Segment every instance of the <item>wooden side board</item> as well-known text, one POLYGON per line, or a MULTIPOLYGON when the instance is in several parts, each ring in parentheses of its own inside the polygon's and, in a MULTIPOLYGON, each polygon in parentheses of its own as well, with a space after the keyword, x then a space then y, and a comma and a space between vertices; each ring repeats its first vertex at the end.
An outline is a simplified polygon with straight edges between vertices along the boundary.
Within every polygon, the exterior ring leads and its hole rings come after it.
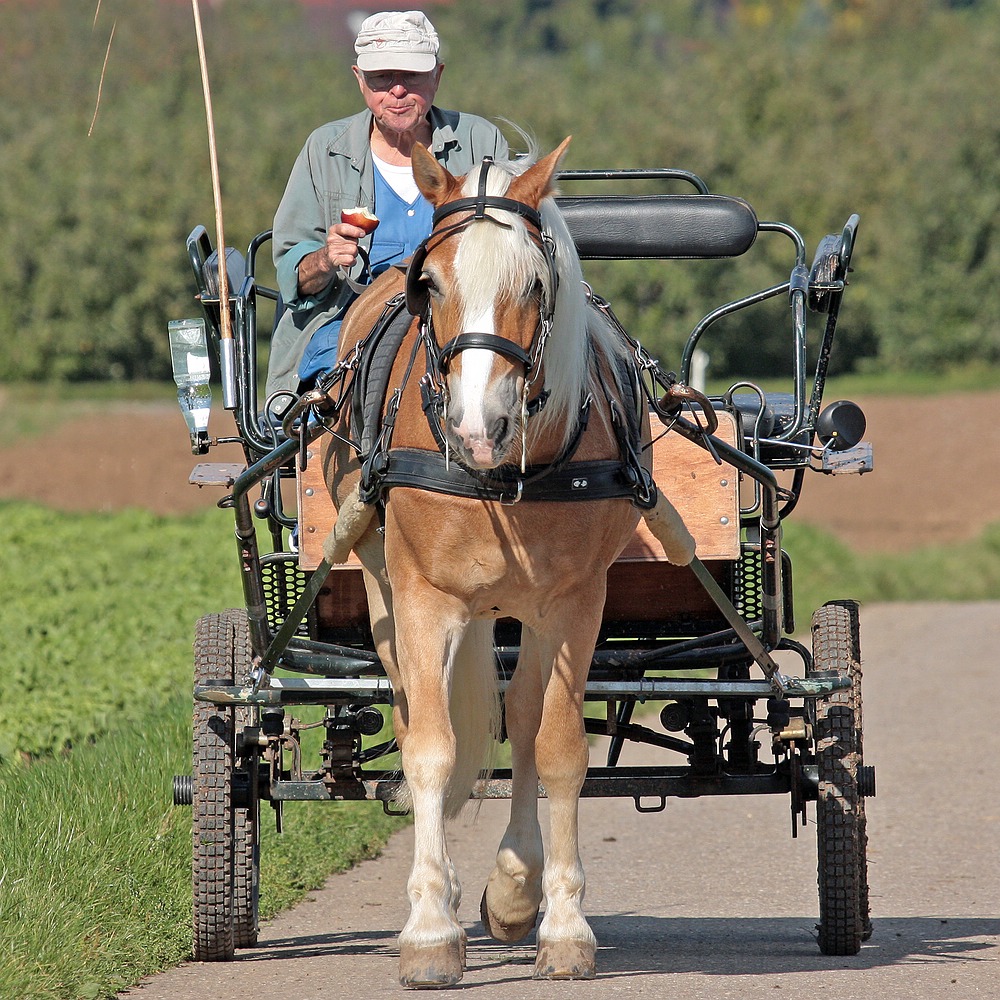
MULTIPOLYGON (((666 434, 653 443, 653 470, 656 483, 681 514, 697 542, 697 553, 704 563, 730 563, 740 556, 738 473, 729 464, 718 465, 708 452, 676 434, 666 434)), ((690 572, 667 564, 659 544, 640 520, 637 531, 609 573, 609 592, 606 614, 615 620, 636 617, 646 620, 664 617, 683 609, 695 614, 711 607, 690 572)), ((321 455, 316 448, 327 439, 321 438, 312 446, 306 470, 298 472, 299 562, 303 570, 314 570, 322 558, 322 544, 335 522, 336 513, 323 480, 321 455)), ((353 555, 345 565, 332 568, 330 579, 317 604, 321 618, 353 622, 366 606, 359 564, 353 555)), ((732 415, 720 412, 718 437, 735 446, 739 429, 732 415)))

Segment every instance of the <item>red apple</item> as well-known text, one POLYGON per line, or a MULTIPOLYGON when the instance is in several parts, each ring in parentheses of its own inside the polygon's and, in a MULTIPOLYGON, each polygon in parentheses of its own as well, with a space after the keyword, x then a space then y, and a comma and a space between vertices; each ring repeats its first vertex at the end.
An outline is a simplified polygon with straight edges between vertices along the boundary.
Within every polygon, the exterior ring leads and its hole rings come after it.
POLYGON ((365 207, 359 206, 354 208, 343 210, 341 214, 341 222, 355 226, 363 230, 367 234, 373 232, 379 224, 379 219, 365 207))

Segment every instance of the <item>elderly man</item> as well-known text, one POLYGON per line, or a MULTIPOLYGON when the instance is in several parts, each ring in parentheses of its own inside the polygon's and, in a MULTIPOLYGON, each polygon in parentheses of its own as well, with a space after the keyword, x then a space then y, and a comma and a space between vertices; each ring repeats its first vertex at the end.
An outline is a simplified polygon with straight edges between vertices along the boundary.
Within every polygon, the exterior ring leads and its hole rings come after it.
POLYGON ((279 288, 286 308, 273 335, 266 393, 282 389, 295 391, 335 364, 340 323, 355 294, 344 276, 363 284, 411 254, 431 230, 432 208, 419 192, 413 179, 410 156, 414 143, 423 143, 448 170, 460 176, 486 156, 505 160, 509 155, 507 142, 494 124, 474 115, 440 109, 432 104, 445 66, 439 59, 439 39, 429 20, 419 11, 377 13, 364 20, 356 40, 357 63, 352 67, 366 110, 314 130, 296 160, 273 222, 273 249, 279 288), (340 219, 342 211, 362 206, 380 219, 373 233, 340 219), (357 253, 360 245, 368 250, 370 273, 357 253))

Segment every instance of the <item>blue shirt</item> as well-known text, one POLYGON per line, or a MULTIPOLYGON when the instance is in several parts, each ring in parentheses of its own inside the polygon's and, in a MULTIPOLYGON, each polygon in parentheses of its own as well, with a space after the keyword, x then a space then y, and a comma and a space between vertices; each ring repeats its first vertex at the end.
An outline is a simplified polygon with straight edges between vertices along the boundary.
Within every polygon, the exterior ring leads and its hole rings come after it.
MULTIPOLYGON (((369 253, 370 271, 363 274, 361 281, 369 281, 378 276, 394 264, 402 261, 411 255, 432 230, 433 208, 421 194, 411 203, 405 202, 386 181, 376 166, 375 174, 374 211, 380 221, 373 234, 369 253)), ((298 369, 299 380, 310 383, 318 374, 335 366, 342 317, 338 317, 321 326, 313 335, 306 347, 298 369)))

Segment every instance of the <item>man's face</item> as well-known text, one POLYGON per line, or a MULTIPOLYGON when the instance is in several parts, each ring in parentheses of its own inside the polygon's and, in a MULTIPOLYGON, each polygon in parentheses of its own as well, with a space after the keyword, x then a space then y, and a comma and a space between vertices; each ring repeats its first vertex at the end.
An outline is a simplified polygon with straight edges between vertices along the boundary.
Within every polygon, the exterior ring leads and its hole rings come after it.
POLYGON ((398 133, 414 132, 423 121, 432 103, 437 90, 444 64, 439 64, 434 70, 424 73, 388 70, 363 72, 355 66, 354 71, 367 107, 382 127, 398 133))

